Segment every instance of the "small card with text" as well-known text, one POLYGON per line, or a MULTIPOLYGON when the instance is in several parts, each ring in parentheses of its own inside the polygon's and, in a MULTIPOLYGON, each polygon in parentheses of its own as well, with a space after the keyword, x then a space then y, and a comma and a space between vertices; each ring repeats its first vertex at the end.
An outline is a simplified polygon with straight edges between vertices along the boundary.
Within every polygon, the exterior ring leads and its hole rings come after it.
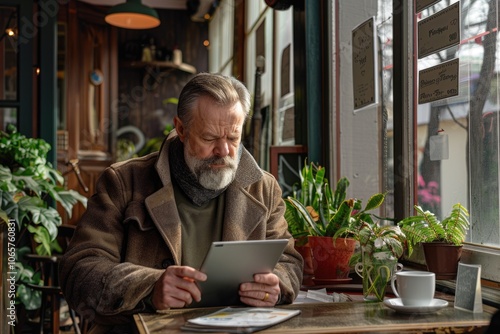
POLYGON ((475 313, 479 313, 483 312, 481 286, 481 265, 459 263, 457 275, 454 307, 460 309, 470 311, 475 313))

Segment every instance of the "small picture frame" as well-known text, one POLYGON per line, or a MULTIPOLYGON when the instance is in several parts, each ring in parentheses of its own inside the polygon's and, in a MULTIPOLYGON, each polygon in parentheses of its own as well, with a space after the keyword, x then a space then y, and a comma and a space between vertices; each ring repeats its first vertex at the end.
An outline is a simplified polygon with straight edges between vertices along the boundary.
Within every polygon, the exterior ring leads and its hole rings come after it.
POLYGON ((483 313, 481 286, 481 265, 459 263, 457 275, 455 297, 454 308, 460 309, 476 313, 483 313))

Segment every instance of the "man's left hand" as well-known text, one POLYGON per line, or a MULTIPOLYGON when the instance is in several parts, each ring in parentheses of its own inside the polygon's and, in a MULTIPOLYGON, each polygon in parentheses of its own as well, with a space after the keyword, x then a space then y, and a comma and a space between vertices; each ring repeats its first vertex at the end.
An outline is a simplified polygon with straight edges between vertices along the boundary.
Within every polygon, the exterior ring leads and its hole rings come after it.
POLYGON ((265 274, 254 274, 254 282, 242 283, 239 290, 240 301, 250 306, 263 307, 272 307, 279 301, 280 295, 279 279, 274 273, 269 273, 265 274))

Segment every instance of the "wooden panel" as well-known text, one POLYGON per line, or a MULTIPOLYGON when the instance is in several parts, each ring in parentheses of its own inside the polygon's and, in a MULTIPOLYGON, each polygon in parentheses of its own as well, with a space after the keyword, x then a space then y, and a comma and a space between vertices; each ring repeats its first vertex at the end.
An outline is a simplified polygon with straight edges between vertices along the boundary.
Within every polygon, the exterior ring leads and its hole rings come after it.
MULTIPOLYGON (((104 169, 112 163, 115 150, 116 112, 112 107, 117 98, 117 61, 118 57, 116 29, 106 24, 104 20, 105 10, 99 7, 89 5, 79 2, 71 1, 65 6, 61 6, 59 19, 67 25, 67 40, 65 72, 66 98, 66 103, 65 107, 66 119, 67 146, 61 145, 58 155, 58 163, 59 169, 65 176, 67 188, 78 191, 83 195, 89 197, 95 192, 95 182, 104 169), (88 193, 84 190, 68 162, 75 159, 79 160, 79 164, 82 180, 88 188, 88 193), (102 84, 94 85, 90 80, 90 74, 92 70, 99 70, 102 74, 102 84)), ((59 208, 64 223, 71 224, 76 224, 85 209, 81 204, 77 204, 73 210, 71 219, 59 208)))

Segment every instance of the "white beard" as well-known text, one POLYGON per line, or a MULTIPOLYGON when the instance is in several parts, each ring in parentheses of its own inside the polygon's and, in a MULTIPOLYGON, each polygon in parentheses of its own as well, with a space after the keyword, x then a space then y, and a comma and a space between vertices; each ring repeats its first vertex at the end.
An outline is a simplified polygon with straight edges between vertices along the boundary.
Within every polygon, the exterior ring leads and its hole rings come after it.
POLYGON ((184 155, 185 161, 190 170, 196 177, 201 186, 210 190, 218 190, 223 189, 229 185, 234 180, 241 157, 243 148, 240 144, 238 151, 238 155, 234 159, 228 156, 222 158, 214 157, 206 159, 199 159, 189 153, 187 141, 185 144, 184 155), (209 166, 213 164, 224 165, 227 167, 214 169, 209 166))

